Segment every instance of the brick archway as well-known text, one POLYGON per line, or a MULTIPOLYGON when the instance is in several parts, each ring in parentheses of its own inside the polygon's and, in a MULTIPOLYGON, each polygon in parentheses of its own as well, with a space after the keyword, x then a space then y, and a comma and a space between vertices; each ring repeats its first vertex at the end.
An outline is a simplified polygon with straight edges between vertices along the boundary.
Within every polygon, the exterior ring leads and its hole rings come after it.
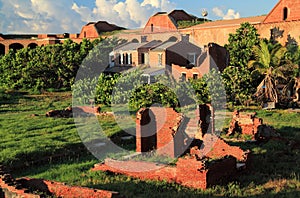
POLYGON ((157 135, 156 131, 157 131, 156 125, 156 121, 155 116, 151 109, 146 108, 148 109, 141 110, 139 114, 139 118, 137 118, 137 145, 137 152, 148 152, 157 148, 157 135))
POLYGON ((30 43, 29 45, 28 43, 28 48, 33 49, 37 47, 39 45, 35 43, 30 43))
POLYGON ((13 43, 9 45, 9 49, 11 49, 15 51, 16 51, 25 47, 21 44, 19 43, 13 43))
POLYGON ((4 55, 5 53, 5 45, 1 44, 0 45, 0 55, 4 55))

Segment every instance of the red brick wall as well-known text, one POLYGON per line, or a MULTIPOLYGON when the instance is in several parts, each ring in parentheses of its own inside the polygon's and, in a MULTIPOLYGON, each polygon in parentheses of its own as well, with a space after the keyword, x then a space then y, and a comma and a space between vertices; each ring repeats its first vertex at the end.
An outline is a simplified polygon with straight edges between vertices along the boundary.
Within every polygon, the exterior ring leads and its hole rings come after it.
POLYGON ((79 37, 79 38, 83 39, 81 38, 95 38, 99 37, 99 36, 98 32, 97 32, 94 24, 89 24, 84 26, 83 26, 80 34, 79 37))
POLYGON ((5 47, 5 53, 8 53, 9 49, 9 47, 11 44, 18 43, 24 46, 24 48, 31 44, 37 44, 39 46, 53 44, 61 42, 57 39, 53 38, 48 38, 46 39, 6 39, 2 41, 0 41, 0 44, 3 44, 5 47))
POLYGON ((178 130, 181 120, 181 115, 170 108, 151 107, 150 109, 142 109, 137 112, 136 127, 136 152, 145 152, 155 149, 158 154, 165 155, 172 157, 176 157, 178 155, 175 151, 175 141, 179 147, 183 143, 182 136, 176 136, 178 139, 174 141, 174 138, 178 130), (152 142, 155 141, 155 143, 152 142))
POLYGON ((177 163, 176 164, 176 177, 177 175, 176 181, 181 184, 189 187, 205 189, 207 186, 206 175, 207 171, 203 163, 203 161, 199 161, 195 158, 189 157, 185 158, 179 158, 177 163))
POLYGON ((160 15, 155 15, 151 17, 150 18, 145 26, 143 30, 143 33, 153 33, 164 32, 168 32, 177 31, 177 27, 175 25, 172 21, 167 14, 158 14, 160 15), (151 26, 152 24, 153 28, 151 26))
POLYGON ((188 69, 185 67, 180 67, 182 66, 172 64, 172 76, 173 76, 175 80, 180 80, 181 78, 182 73, 186 73, 186 78, 188 79, 193 78, 193 74, 197 74, 199 79, 201 76, 202 78, 202 76, 199 70, 199 67, 195 67, 188 69))
POLYGON ((283 20, 284 12, 284 8, 288 8, 288 16, 286 20, 287 21, 299 20, 300 18, 300 1, 298 0, 281 0, 273 9, 267 16, 265 20, 264 19, 264 23, 281 22, 285 20, 283 20))
POLYGON ((258 33, 260 34, 262 38, 265 38, 270 39, 271 35, 271 29, 276 28, 277 28, 281 31, 283 31, 282 37, 277 38, 277 41, 283 45, 285 45, 288 41, 288 39, 289 37, 293 39, 299 44, 300 42, 300 33, 299 29, 300 25, 300 21, 292 21, 288 22, 283 22, 269 23, 257 25, 256 28, 258 29, 258 33))

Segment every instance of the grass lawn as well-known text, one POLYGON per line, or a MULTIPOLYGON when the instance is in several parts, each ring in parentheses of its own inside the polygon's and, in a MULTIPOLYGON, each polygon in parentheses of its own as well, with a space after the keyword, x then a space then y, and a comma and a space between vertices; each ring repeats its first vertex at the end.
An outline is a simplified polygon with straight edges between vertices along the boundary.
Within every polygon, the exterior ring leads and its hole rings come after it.
MULTIPOLYGON (((100 172, 93 172, 89 171, 92 166, 99 161, 85 149, 77 132, 73 118, 49 118, 44 116, 46 112, 52 109, 64 109, 71 104, 71 92, 49 93, 38 95, 27 95, 23 93, 7 93, 0 92, 0 162, 12 168, 14 176, 19 177, 23 176, 53 180, 67 183, 71 185, 79 185, 116 191, 127 197, 249 197, 300 197, 300 149, 293 149, 282 141, 273 140, 263 144, 231 143, 240 144, 244 148, 249 148, 253 151, 252 167, 250 171, 235 178, 233 182, 222 185, 214 186, 204 191, 186 188, 179 185, 153 181, 142 181, 124 176, 100 172), (42 164, 29 165, 32 161, 44 159, 42 164), (36 113, 40 116, 32 116, 36 113), (59 156, 55 158, 50 157, 59 156)), ((262 117, 265 123, 272 125, 283 137, 300 141, 300 114, 283 110, 266 111, 258 110, 258 117, 262 117)), ((123 133, 115 123, 112 117, 99 117, 100 123, 106 134, 123 146, 134 151, 134 143, 123 145, 123 142, 118 142, 118 135, 123 133)))

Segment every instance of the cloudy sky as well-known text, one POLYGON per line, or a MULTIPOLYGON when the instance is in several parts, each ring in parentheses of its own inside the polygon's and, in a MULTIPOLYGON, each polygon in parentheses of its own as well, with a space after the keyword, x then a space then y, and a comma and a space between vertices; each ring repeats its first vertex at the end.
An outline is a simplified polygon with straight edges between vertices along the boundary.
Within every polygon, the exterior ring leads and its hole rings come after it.
POLYGON ((93 21, 105 20, 111 23, 128 28, 138 28, 144 26, 150 16, 159 11, 170 11, 174 9, 183 9, 189 13, 200 17, 203 9, 208 11, 208 18, 213 20, 238 18, 266 14, 274 7, 278 0, 253 0, 249 1, 241 0, 0 0, 0 32, 5 34, 14 33, 76 33, 80 32, 82 26, 87 23, 93 21))

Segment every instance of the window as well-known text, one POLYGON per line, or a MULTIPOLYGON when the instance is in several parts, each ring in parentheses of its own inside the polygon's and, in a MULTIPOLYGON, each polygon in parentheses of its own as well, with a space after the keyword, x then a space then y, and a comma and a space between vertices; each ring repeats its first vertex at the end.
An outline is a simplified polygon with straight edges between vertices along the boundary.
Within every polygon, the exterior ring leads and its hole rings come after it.
POLYGON ((188 64, 192 64, 195 65, 195 61, 196 63, 195 58, 195 53, 190 53, 188 55, 187 54, 188 64))
POLYGON ((194 73, 193 75, 193 79, 198 79, 198 74, 194 73))
POLYGON ((181 81, 186 81, 186 73, 182 72, 184 73, 181 73, 181 81))
POLYGON ((131 64, 132 64, 132 54, 130 53, 128 57, 128 63, 131 64))
POLYGON ((154 30, 154 27, 152 23, 151 25, 151 32, 155 31, 154 30))
POLYGON ((123 62, 124 58, 123 60, 123 54, 120 54, 119 57, 120 57, 119 61, 120 60, 119 62, 122 66, 123 62))
POLYGON ((126 64, 126 54, 121 55, 123 56, 122 59, 122 64, 126 64))
POLYGON ((86 38, 86 31, 84 31, 84 36, 82 37, 86 38))
POLYGON ((162 54, 160 54, 162 53, 158 54, 158 66, 162 66, 162 54))
POLYGON ((141 64, 145 64, 145 54, 143 53, 141 53, 141 64))
POLYGON ((286 6, 283 10, 283 20, 286 20, 288 17, 288 9, 286 6))

